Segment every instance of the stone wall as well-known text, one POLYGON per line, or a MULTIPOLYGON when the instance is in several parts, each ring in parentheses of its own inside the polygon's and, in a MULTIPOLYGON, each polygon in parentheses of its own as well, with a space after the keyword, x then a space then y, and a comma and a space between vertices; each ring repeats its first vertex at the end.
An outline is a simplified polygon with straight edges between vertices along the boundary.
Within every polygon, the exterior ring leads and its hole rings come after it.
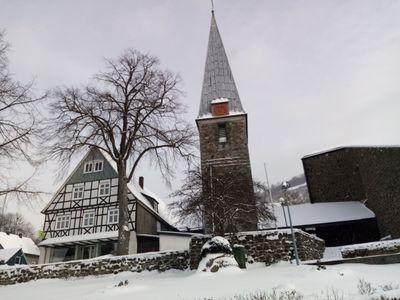
MULTIPOLYGON (((263 262, 268 265, 278 261, 285 260, 287 261, 294 257, 293 250, 293 245, 290 230, 285 229, 281 230, 274 230, 237 233, 234 237, 226 236, 227 239, 236 244, 240 244, 244 246, 247 252, 247 254, 253 258, 255 262, 263 262)), ((325 248, 323 240, 295 228, 295 234, 297 242, 297 246, 300 260, 307 260, 320 259, 322 256, 325 248)), ((211 238, 211 235, 205 235, 201 236, 193 236, 190 245, 190 269, 197 269, 199 263, 201 259, 200 255, 201 249, 205 242, 211 238)))
MULTIPOLYGON (((211 238, 211 235, 194 235, 191 240, 189 252, 185 251, 162 252, 114 257, 98 258, 86 260, 27 266, 10 267, 0 266, 0 285, 7 285, 40 279, 51 278, 60 278, 79 277, 92 275, 115 274, 126 271, 136 272, 156 270, 162 272, 171 269, 186 270, 190 265, 190 269, 197 269, 200 259, 201 248, 205 242, 211 238)), ((246 248, 247 254, 253 258, 255 262, 263 262, 268 265, 281 260, 290 260, 293 256, 293 245, 291 237, 290 230, 270 230, 266 231, 241 232, 233 236, 226 237, 234 243, 243 245, 246 248)), ((324 241, 295 228, 295 233, 297 241, 299 256, 301 260, 309 260, 321 258, 324 250, 324 241)))
POLYGON ((324 202, 349 201, 366 201, 365 205, 375 213, 381 235, 384 236, 390 235, 394 238, 400 238, 400 218, 398 218, 397 213, 400 209, 400 201, 397 200, 400 193, 400 186, 398 183, 398 175, 400 172, 400 147, 344 147, 318 154, 305 157, 302 159, 311 203, 324 202))
MULTIPOLYGON (((204 195, 209 195, 221 189, 236 206, 246 205, 246 209, 240 209, 236 216, 235 225, 239 231, 250 230, 257 230, 257 218, 253 184, 248 146, 247 127, 247 115, 243 114, 231 116, 217 117, 196 120, 199 132, 201 159, 201 168, 203 183, 203 191, 204 195), (221 126, 226 128, 226 142, 219 142, 219 131, 221 126), (230 185, 229 190, 218 188, 216 183, 225 181, 224 186, 230 185)), ((212 210, 214 214, 206 214, 205 225, 205 232, 208 233, 212 232, 212 220, 207 215, 220 215, 223 214, 214 208, 205 206, 205 210, 212 210)))
POLYGON ((363 257, 380 255, 399 254, 400 252, 400 238, 395 240, 381 241, 369 243, 347 246, 341 248, 342 258, 348 258, 363 257))
POLYGON ((92 275, 115 274, 126 271, 136 272, 157 270, 161 272, 171 269, 186 270, 189 265, 189 255, 187 251, 175 251, 173 252, 165 252, 133 255, 105 258, 101 258, 86 260, 28 266, 23 266, 8 268, 2 267, 0 270, 0 285, 7 285, 25 282, 33 280, 48 278, 63 278, 87 276, 92 275))

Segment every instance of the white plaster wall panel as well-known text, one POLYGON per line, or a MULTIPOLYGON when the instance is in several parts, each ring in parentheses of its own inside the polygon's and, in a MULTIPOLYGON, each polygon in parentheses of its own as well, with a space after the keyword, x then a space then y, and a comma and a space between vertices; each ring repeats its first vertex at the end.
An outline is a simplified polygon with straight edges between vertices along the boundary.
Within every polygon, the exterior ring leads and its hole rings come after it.
POLYGON ((179 236, 163 234, 160 234, 159 240, 160 244, 160 251, 173 250, 187 250, 189 249, 189 245, 191 238, 191 236, 179 236))
POLYGON ((117 195, 118 191, 118 188, 116 187, 111 187, 111 195, 117 195))

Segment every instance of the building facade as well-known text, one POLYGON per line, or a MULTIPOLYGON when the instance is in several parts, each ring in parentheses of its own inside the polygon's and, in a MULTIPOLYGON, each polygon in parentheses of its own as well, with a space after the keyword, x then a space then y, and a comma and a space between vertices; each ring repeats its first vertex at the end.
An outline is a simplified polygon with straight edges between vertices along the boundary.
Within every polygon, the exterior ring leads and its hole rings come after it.
POLYGON ((349 201, 357 201, 361 202, 375 213, 381 237, 390 235, 394 238, 400 238, 400 221, 397 214, 400 210, 400 203, 399 199, 400 191, 400 147, 342 147, 306 156, 302 158, 311 203, 326 202, 349 201))
MULTIPOLYGON (((118 239, 119 219, 118 196, 118 175, 113 161, 104 153, 96 149, 91 149, 59 189, 42 212, 46 216, 43 229, 45 235, 43 240, 39 245, 41 250, 40 257, 40 263, 63 261, 78 259, 86 259, 113 253, 118 239)), ((145 190, 142 178, 140 184, 128 183, 128 201, 130 240, 129 253, 139 253, 159 250, 158 230, 176 230, 161 214, 159 210, 160 200, 156 200, 154 196, 145 190)))
MULTIPOLYGON (((232 227, 227 230, 257 230, 257 216, 248 148, 248 136, 247 115, 243 109, 229 63, 215 19, 214 12, 212 12, 208 46, 199 112, 196 121, 200 137, 201 167, 203 182, 203 194, 208 198, 212 198, 216 193, 217 181, 233 185, 225 194, 232 200, 230 206, 236 206, 238 212, 232 216, 232 227)), ((208 203, 204 210, 214 212, 205 214, 204 222, 205 232, 213 232, 216 218, 221 217, 228 208, 226 204, 218 208, 216 196, 213 204, 208 203)))

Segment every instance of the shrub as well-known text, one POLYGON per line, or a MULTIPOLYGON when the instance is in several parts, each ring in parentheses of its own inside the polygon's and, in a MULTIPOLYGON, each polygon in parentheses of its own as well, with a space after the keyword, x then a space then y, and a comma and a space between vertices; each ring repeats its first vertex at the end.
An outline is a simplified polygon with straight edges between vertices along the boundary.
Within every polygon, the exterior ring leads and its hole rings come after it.
POLYGON ((204 257, 208 254, 213 253, 217 253, 232 254, 232 249, 230 245, 229 241, 224 238, 219 236, 215 236, 204 244, 201 250, 201 256, 204 257))

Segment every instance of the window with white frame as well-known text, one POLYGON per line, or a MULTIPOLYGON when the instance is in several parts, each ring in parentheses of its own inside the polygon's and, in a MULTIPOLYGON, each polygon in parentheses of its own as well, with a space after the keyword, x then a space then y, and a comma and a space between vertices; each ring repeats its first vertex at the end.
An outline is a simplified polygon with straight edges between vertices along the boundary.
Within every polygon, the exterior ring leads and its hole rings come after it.
POLYGON ((84 173, 92 173, 93 171, 93 163, 91 160, 90 162, 86 162, 84 166, 84 173))
POLYGON ((85 212, 83 216, 83 225, 84 227, 93 226, 94 224, 94 220, 95 214, 92 210, 92 212, 85 212))
POLYGON ((103 170, 103 161, 101 160, 95 160, 94 162, 93 160, 94 168, 93 172, 99 172, 103 170))
POLYGON ((56 221, 56 230, 67 229, 69 228, 70 220, 70 215, 64 215, 60 216, 57 216, 56 221))
POLYGON ((88 173, 99 172, 103 170, 103 166, 104 166, 103 160, 93 160, 85 163, 84 166, 83 172, 84 174, 88 173))
POLYGON ((21 264, 21 257, 20 256, 16 256, 15 259, 15 264, 21 264))
POLYGON ((72 200, 81 199, 83 198, 84 186, 82 185, 78 186, 76 186, 73 188, 72 195, 72 200))
POLYGON ((109 209, 108 212, 108 224, 118 224, 119 220, 119 212, 118 208, 114 208, 116 209, 109 209))
POLYGON ((106 196, 110 194, 110 182, 103 182, 99 184, 99 189, 98 196, 106 196))

